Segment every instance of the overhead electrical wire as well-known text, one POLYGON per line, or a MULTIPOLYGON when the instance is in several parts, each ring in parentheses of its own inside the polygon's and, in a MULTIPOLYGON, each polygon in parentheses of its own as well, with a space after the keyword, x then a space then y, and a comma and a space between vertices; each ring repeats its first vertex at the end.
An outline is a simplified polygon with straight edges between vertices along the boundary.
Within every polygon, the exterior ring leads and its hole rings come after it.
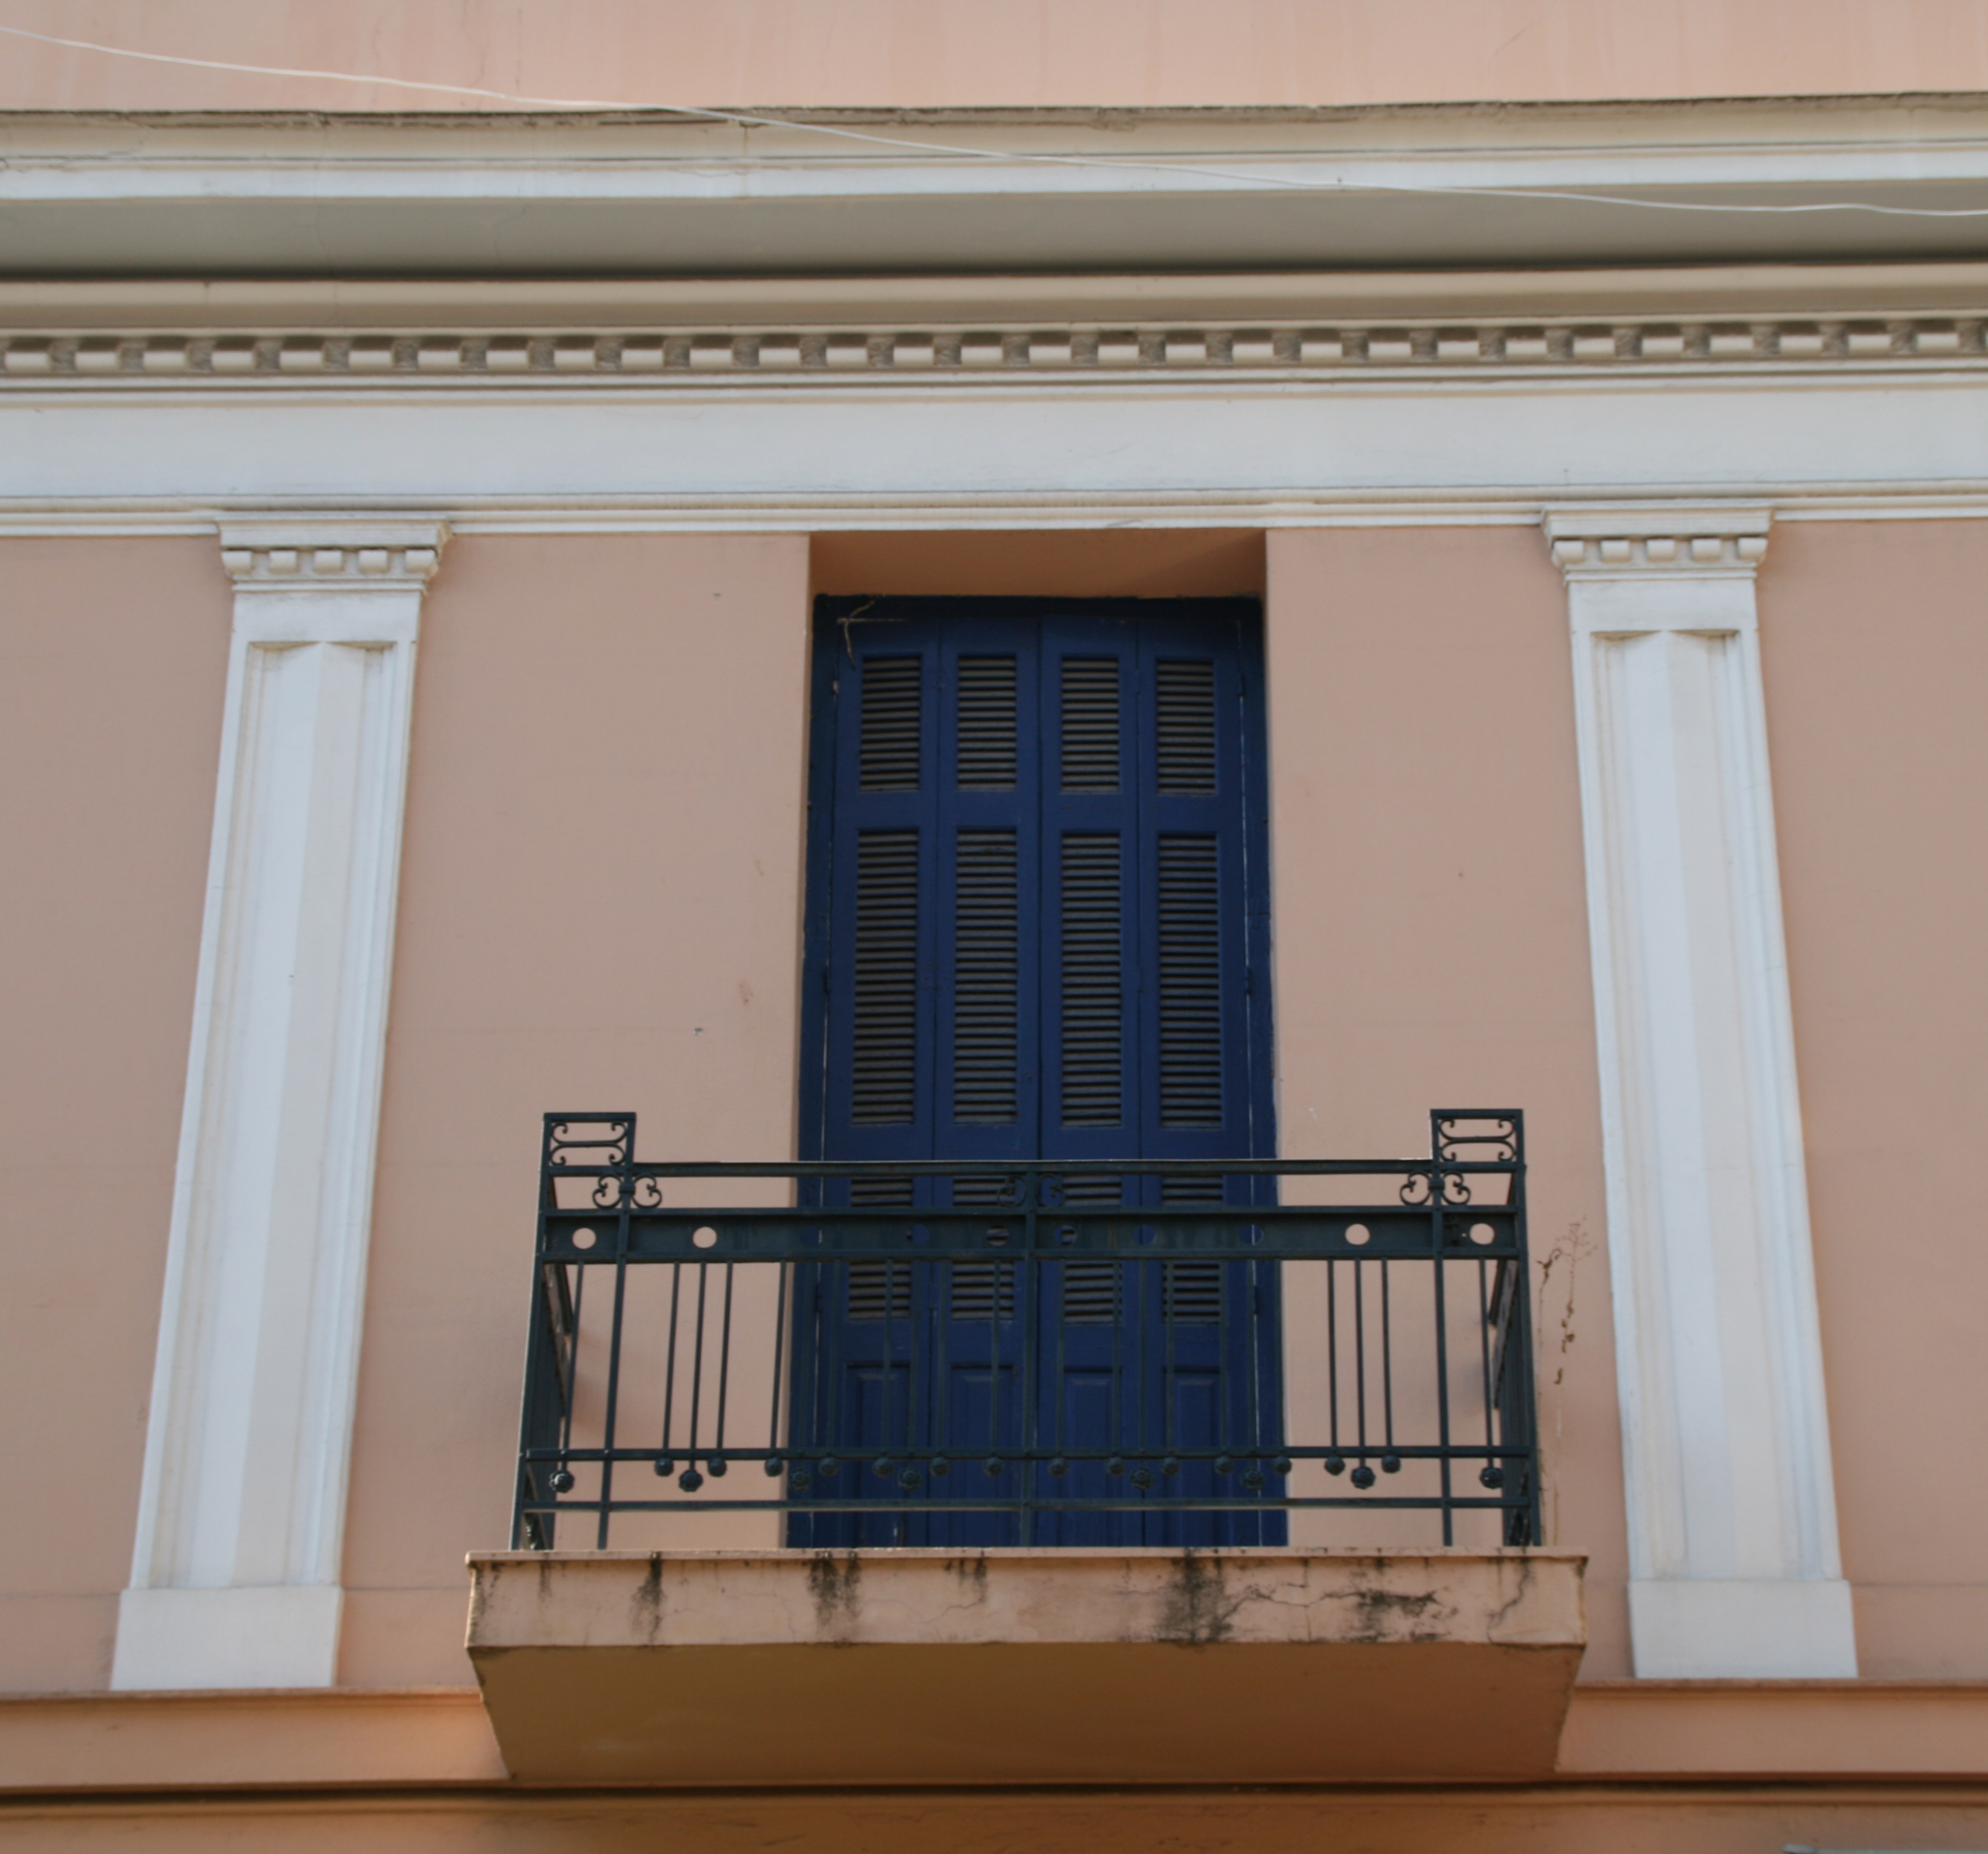
POLYGON ((1133 171, 1208 178, 1231 184, 1323 192, 1379 192, 1435 197, 1534 200, 1682 212, 1781 215, 1848 212, 1922 219, 1988 218, 1988 208, 1908 207, 1856 200, 1769 204, 1667 200, 1573 189, 1456 186, 1396 181, 1307 178, 1175 162, 1142 161, 962 146, 874 134, 837 124, 685 105, 534 96, 466 85, 303 68, 280 67, 190 57, 63 37, 0 23, 0 33, 66 49, 154 63, 236 74, 358 85, 489 100, 518 108, 622 113, 657 113, 721 124, 821 135, 906 152, 1011 164, 1018 162, 1115 172, 1133 171))

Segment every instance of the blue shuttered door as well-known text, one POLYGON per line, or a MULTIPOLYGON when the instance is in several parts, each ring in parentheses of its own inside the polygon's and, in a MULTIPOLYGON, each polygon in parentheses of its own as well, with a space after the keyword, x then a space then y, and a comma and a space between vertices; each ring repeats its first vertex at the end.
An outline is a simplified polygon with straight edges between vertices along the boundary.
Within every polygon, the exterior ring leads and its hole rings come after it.
MULTIPOLYGON (((804 1047, 803 1152, 854 1159, 1218 1158, 1270 1155, 1259 657, 1253 604, 1161 601, 1097 605, 907 599, 823 609, 818 627, 806 978, 816 1009, 804 1047)), ((928 1497, 930 1486, 874 1484, 867 1458, 938 1450, 975 1473, 979 1459, 1030 1445, 1077 1454, 1064 1473, 1016 1468, 1004 1494, 1040 1502, 1023 1538, 1013 1514, 800 1514, 790 1529, 795 1544, 1276 1542, 1279 1515, 1147 1510, 1148 1500, 1215 1494, 1205 1464, 1139 1486, 1084 1453, 1271 1442, 1280 1418, 1273 1271, 1266 1265, 1188 1258, 1167 1261, 1073 1260, 1030 1274, 998 1259, 927 1267, 864 1260, 807 1270, 797 1303, 793 1446, 846 1452, 845 1478, 816 1496, 928 1497), (1108 1502, 1104 1512, 1060 1511, 1066 1500, 1108 1502), (1036 1436, 1020 1435, 1026 1402, 1037 1409, 1036 1436), (1033 1399, 1023 1397, 1024 1360, 1037 1373, 1033 1399)), ((1224 1180, 1167 1176, 1070 1180, 1071 1198, 1191 1202, 1224 1180)), ((965 1203, 974 1184, 936 1177, 860 1186, 878 1203, 965 1203)))

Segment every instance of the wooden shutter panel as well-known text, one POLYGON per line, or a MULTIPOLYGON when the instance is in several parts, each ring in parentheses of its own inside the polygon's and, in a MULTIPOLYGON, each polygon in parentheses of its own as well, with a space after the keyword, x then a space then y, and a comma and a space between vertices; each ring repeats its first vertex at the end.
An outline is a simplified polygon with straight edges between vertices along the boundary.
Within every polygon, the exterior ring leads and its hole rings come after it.
POLYGON ((960 830, 955 840, 953 969, 953 1118, 957 1124, 1009 1125, 1016 1118, 1019 1009, 1019 851, 1014 830, 960 830))
POLYGON ((915 830, 864 831, 857 834, 854 964, 854 1018, 850 1120, 857 1126, 909 1125, 916 1118, 918 1034, 919 835, 915 830))
POLYGON ((1013 790, 1016 785, 1018 719, 1016 657, 1009 655, 963 655, 958 660, 956 726, 957 785, 962 791, 1000 791, 1013 790))
POLYGON ((1121 790, 1121 665, 1117 658, 1070 656, 1061 659, 1058 740, 1058 785, 1065 793, 1115 793, 1121 790))
POLYGON ((1033 1010, 1036 960, 1030 917, 1034 908, 1038 781, 1024 744, 1033 743, 1033 705, 1025 693, 1036 673, 1031 641, 1011 624, 965 618, 935 625, 941 685, 935 710, 941 773, 935 810, 942 864, 937 879, 938 942, 933 972, 938 1058, 934 1155, 989 1159, 1021 1154, 1033 1144, 1036 1098, 1030 1082, 1036 1032, 1033 1010))
POLYGON ((1214 795, 1216 792, 1217 737, 1214 665, 1209 661, 1161 661, 1155 665, 1155 784, 1158 793, 1172 795, 1214 795))
POLYGON ((1162 835, 1158 841, 1158 1068, 1160 1123, 1164 1128, 1219 1129, 1223 1125, 1222 1046, 1223 1003, 1220 950, 1222 896, 1217 840, 1212 835, 1162 835))
POLYGON ((863 665, 860 680, 861 712, 859 757, 860 790, 867 793, 915 791, 920 785, 922 736, 922 662, 917 656, 869 658, 863 665))
POLYGON ((1061 837, 1060 918, 1057 937, 1061 994, 1061 1122, 1065 1127, 1119 1127, 1124 1121, 1122 1090, 1125 1049, 1122 853, 1119 834, 1070 832, 1061 837))

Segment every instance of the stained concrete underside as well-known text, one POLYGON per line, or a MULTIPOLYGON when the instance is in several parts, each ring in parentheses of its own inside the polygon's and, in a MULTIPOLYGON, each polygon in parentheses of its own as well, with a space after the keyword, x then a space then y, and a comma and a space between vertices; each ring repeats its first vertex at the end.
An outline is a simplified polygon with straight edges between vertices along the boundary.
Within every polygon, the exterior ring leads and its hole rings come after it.
POLYGON ((1362 1555, 1288 1550, 499 1554, 475 1556, 468 1648, 507 1767, 525 1781, 727 1784, 1237 1781, 1542 1774, 1551 1770, 1584 1642, 1580 1557, 1544 1553, 1362 1555))

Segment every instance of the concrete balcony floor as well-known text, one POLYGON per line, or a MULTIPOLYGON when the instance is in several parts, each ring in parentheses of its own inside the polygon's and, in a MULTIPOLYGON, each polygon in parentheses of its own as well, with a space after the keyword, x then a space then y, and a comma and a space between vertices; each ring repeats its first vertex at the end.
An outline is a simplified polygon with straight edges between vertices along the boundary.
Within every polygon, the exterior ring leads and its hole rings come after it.
POLYGON ((468 1646, 505 1763, 517 1778, 554 1781, 688 1785, 1270 1781, 1543 1775, 1551 1770, 1584 1643, 1581 1557, 1543 1551, 1358 1553, 1298 1548, 510 1553, 474 1555, 468 1646))

